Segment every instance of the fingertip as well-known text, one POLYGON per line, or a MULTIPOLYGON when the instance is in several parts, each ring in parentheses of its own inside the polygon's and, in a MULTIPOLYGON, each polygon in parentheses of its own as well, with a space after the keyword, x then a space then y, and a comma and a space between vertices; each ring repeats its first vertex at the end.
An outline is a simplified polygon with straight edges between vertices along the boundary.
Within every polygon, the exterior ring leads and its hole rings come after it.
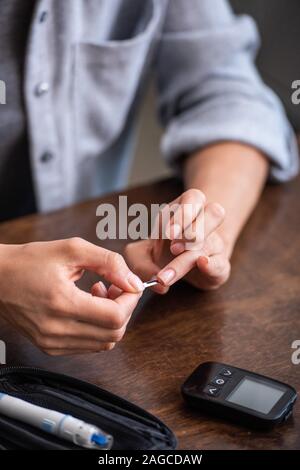
POLYGON ((109 297, 108 296, 108 292, 106 287, 102 281, 99 281, 92 286, 91 290, 91 294, 94 296, 105 298, 109 297))
POLYGON ((112 284, 108 289, 108 297, 109 299, 114 300, 121 295, 123 291, 119 288, 116 286, 112 284))
POLYGON ((169 287, 171 284, 173 280, 173 283, 176 277, 176 271, 172 268, 168 268, 166 269, 161 271, 161 272, 157 274, 157 278, 161 283, 164 287, 169 287))
POLYGON ((111 300, 115 300, 121 296, 122 295, 129 297, 127 296, 136 296, 140 298, 141 297, 143 292, 126 292, 121 289, 115 285, 112 284, 108 289, 108 298, 111 300))
POLYGON ((131 272, 130 272, 127 277, 127 280, 131 289, 130 288, 130 292, 135 293, 142 293, 144 290, 144 285, 142 281, 138 276, 131 272))
POLYGON ((167 293, 169 290, 169 286, 166 286, 158 284, 159 285, 154 286, 151 290, 157 294, 163 295, 167 293))
POLYGON ((197 260, 197 264, 200 269, 203 270, 207 270, 207 269, 209 265, 209 257, 207 256, 200 256, 197 260))
POLYGON ((175 242, 171 244, 170 249, 171 253, 175 256, 176 256, 184 252, 185 251, 185 247, 184 243, 180 242, 175 242))

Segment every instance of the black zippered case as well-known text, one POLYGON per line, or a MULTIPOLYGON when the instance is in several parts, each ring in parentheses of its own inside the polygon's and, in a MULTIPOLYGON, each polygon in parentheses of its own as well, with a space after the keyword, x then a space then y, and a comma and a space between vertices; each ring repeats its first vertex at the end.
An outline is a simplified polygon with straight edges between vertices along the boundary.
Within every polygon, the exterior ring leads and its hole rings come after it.
MULTIPOLYGON (((168 450, 176 448, 176 439, 173 433, 164 423, 154 416, 141 408, 107 391, 89 383, 64 375, 40 369, 25 367, 14 367, 0 366, 0 392, 5 393, 43 407, 71 415, 101 428, 114 437, 114 442, 112 450, 168 450)), ((4 416, 0 414, 0 449, 5 450, 62 450, 83 449, 76 445, 21 422, 4 416)))

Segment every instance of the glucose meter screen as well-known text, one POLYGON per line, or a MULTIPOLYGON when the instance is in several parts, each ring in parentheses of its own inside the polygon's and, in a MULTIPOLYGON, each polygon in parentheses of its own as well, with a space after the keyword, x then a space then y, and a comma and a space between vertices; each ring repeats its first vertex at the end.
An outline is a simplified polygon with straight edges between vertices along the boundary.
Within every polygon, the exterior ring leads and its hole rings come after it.
POLYGON ((273 407, 279 400, 283 396, 284 392, 280 387, 273 386, 248 378, 244 378, 231 393, 226 400, 230 402, 247 408, 267 415, 273 407))

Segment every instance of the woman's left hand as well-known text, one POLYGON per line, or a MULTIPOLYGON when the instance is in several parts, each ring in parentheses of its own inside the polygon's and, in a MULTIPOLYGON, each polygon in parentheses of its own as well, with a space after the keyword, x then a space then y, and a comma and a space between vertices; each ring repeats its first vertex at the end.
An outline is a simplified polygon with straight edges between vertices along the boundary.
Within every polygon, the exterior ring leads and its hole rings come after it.
POLYGON ((230 263, 227 248, 218 229, 224 220, 225 210, 217 203, 206 203, 205 195, 200 190, 192 189, 187 191, 167 206, 169 210, 176 206, 176 216, 172 217, 168 223, 164 225, 162 216, 165 209, 160 214, 157 219, 159 239, 152 238, 128 244, 125 249, 125 257, 131 269, 145 281, 155 277, 162 283, 152 288, 155 292, 163 294, 167 292, 170 286, 180 279, 183 278, 197 288, 206 290, 215 289, 226 282, 230 274, 230 263))

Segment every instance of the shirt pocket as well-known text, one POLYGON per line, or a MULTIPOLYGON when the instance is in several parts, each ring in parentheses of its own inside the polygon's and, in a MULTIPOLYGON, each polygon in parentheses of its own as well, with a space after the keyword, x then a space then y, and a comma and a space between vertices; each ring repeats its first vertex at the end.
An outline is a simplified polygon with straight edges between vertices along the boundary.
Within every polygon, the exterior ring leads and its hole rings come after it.
POLYGON ((151 12, 145 26, 141 32, 130 39, 120 40, 107 40, 96 44, 87 42, 80 42, 74 46, 74 80, 73 91, 75 138, 75 151, 79 160, 98 157, 114 143, 123 130, 128 115, 135 98, 141 78, 157 35, 160 16, 157 0, 151 0, 151 12))

